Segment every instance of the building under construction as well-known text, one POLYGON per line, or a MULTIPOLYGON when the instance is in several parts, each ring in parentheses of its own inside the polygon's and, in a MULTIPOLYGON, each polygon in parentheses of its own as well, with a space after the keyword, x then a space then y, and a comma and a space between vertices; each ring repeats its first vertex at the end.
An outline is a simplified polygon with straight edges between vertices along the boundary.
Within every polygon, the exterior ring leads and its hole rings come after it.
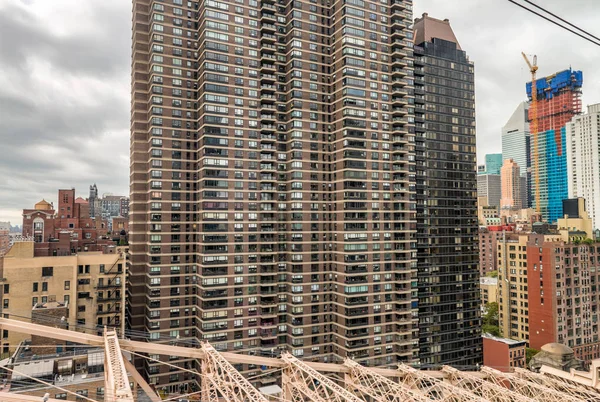
POLYGON ((532 138, 531 143, 533 206, 543 216, 544 220, 552 223, 562 216, 562 200, 568 198, 568 193, 566 143, 566 125, 573 117, 581 112, 581 91, 583 80, 583 75, 581 71, 574 71, 570 68, 553 75, 537 79, 535 83, 535 101, 532 96, 532 82, 527 82, 526 89, 528 98, 531 102, 529 113, 530 126, 532 138))

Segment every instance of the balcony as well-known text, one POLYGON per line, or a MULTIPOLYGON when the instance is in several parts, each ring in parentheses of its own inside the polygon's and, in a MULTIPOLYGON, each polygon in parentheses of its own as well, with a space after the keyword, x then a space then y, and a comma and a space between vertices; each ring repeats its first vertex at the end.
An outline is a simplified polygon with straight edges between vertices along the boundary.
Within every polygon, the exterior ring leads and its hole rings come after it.
MULTIPOLYGON (((265 21, 269 21, 273 23, 276 22, 276 15, 269 12, 262 12, 261 15, 261 20, 267 22, 265 21)), ((268 24, 263 24, 263 26, 266 25, 268 24)), ((264 10, 264 7, 263 8, 264 10)), ((274 25, 273 26, 274 28, 274 25)))
POLYGON ((117 301, 120 301, 122 298, 120 294, 107 294, 109 295, 98 296, 97 299, 98 302, 117 301))
POLYGON ((266 23, 262 23, 261 26, 261 32, 265 32, 274 34, 276 31, 276 27, 274 24, 266 23))
POLYGON ((276 43, 277 38, 275 35, 268 33, 264 32, 261 36, 261 41, 266 42, 276 43))
POLYGON ((119 308, 111 307, 113 308, 105 309, 100 309, 100 307, 97 311, 97 315, 113 315, 119 313, 121 313, 121 309, 119 308))
POLYGON ((97 289, 116 288, 120 288, 122 285, 120 281, 113 281, 103 282, 101 278, 96 287, 97 289))
POLYGON ((367 339, 363 340, 352 341, 346 342, 346 347, 352 349, 362 347, 366 347, 370 344, 369 343, 367 339))

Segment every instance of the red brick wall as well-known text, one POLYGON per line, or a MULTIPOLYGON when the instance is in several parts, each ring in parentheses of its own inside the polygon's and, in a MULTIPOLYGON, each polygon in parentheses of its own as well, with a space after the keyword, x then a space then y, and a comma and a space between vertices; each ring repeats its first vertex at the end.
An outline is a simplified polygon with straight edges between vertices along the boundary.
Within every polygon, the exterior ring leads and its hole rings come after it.
POLYGON ((555 314, 556 308, 554 274, 554 262, 555 256, 554 249, 557 245, 550 243, 543 243, 543 237, 538 238, 538 245, 535 244, 533 236, 527 246, 527 265, 529 316, 529 341, 530 347, 539 350, 544 345, 548 343, 556 342, 557 336, 556 331, 555 314), (543 289, 543 296, 541 293, 543 289))
POLYGON ((73 218, 78 214, 75 210, 75 189, 69 190, 59 190, 58 195, 58 206, 57 213, 59 218, 65 217, 66 218, 70 217, 73 218))
POLYGON ((506 343, 483 337, 483 365, 502 371, 509 371, 510 362, 509 353, 509 348, 506 343))

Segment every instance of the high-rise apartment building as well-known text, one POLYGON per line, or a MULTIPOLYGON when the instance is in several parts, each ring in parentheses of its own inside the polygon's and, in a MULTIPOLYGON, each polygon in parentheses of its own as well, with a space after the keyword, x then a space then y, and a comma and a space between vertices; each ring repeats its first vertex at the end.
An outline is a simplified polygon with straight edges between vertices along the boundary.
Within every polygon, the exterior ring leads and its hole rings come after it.
MULTIPOLYGON (((537 101, 535 114, 537 131, 531 133, 532 185, 532 207, 541 214, 545 221, 553 223, 562 216, 562 201, 568 197, 566 125, 573 117, 581 112, 581 89, 583 82, 582 72, 569 69, 536 80, 536 93, 532 95, 532 86, 530 81, 526 85, 526 92, 530 101, 534 95, 537 101)), ((533 116, 530 108, 529 117, 533 116)))
MULTIPOLYGON (((327 361, 346 355, 372 366, 416 359, 417 320, 416 256, 414 242, 415 222, 412 21, 411 0, 384 1, 364 0, 318 2, 303 0, 282 3, 272 0, 184 1, 133 0, 130 245, 129 328, 150 333, 151 341, 210 342, 218 349, 254 353, 275 353, 278 346, 289 349, 295 356, 327 361)), ((153 364, 144 367, 152 383, 176 388, 187 383, 188 373, 153 364)), ((460 66, 472 86, 472 68, 465 59, 460 66)), ((470 323, 470 300, 461 306, 470 323)), ((451 332, 475 330, 460 323, 451 332)), ((473 138, 472 115, 468 116, 468 136, 473 138)), ((463 274, 463 288, 469 287, 470 279, 463 274)), ((472 87, 467 99, 472 112, 472 87)), ((194 366, 194 361, 175 363, 194 366)))
POLYGON ((500 207, 504 209, 520 209, 523 207, 522 188, 521 184, 522 184, 519 165, 512 159, 505 159, 501 169, 501 194, 500 207))
POLYGON ((502 156, 504 160, 511 159, 520 167, 520 174, 523 179, 524 183, 521 184, 523 201, 522 209, 531 207, 531 166, 530 135, 528 117, 529 104, 526 102, 521 102, 502 129, 502 156))
POLYGON ((593 229, 600 229, 600 189, 598 185, 600 181, 600 104, 588 105, 586 114, 574 117, 566 126, 567 167, 568 179, 568 192, 570 198, 581 197, 586 200, 586 206, 592 221, 593 229))
POLYGON ((453 32, 448 20, 438 20, 425 14, 415 21, 415 119, 416 126, 417 230, 419 302, 419 361, 424 364, 474 364, 482 362, 482 345, 480 323, 480 308, 476 171, 474 89, 474 66, 460 46, 453 32))

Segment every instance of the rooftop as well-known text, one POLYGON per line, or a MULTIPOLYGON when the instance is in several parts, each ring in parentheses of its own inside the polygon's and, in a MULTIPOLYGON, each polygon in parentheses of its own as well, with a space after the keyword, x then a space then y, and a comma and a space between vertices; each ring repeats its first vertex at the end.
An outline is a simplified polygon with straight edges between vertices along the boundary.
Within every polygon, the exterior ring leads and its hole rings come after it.
POLYGON ((480 284, 485 285, 496 285, 498 284, 498 280, 497 278, 489 277, 480 277, 480 284))
POLYGON ((522 341, 499 337, 494 336, 488 333, 483 333, 483 338, 490 339, 495 341, 504 343, 511 346, 521 345, 525 346, 526 345, 526 341, 522 341))
POLYGON ((429 17, 427 13, 423 13, 421 18, 416 18, 414 26, 415 34, 415 44, 419 45, 425 42, 431 42, 433 37, 455 43, 458 50, 462 50, 455 35, 451 27, 448 19, 441 20, 435 18, 429 17))

